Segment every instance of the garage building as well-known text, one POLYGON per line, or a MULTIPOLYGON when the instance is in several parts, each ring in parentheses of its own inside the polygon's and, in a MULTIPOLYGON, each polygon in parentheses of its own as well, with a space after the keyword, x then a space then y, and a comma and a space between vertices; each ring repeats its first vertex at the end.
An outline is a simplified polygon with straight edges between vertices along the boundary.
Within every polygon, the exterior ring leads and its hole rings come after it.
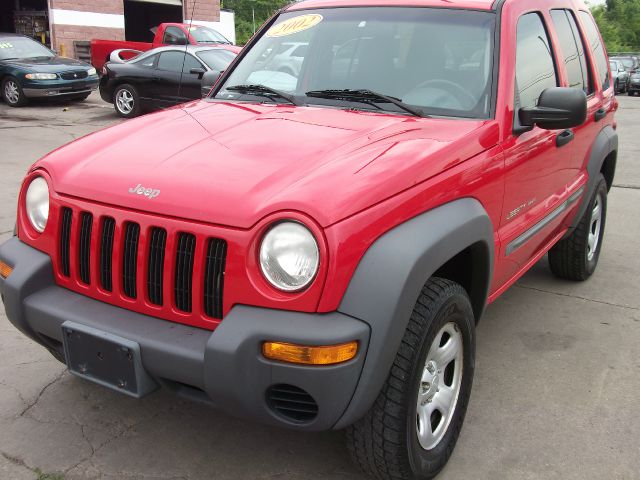
POLYGON ((0 31, 20 33, 30 36, 55 49, 65 56, 82 56, 81 51, 91 39, 129 40, 149 42, 154 37, 150 29, 164 22, 187 22, 192 18, 194 23, 213 27, 235 44, 235 25, 233 12, 221 11, 219 0, 0 0, 0 31))

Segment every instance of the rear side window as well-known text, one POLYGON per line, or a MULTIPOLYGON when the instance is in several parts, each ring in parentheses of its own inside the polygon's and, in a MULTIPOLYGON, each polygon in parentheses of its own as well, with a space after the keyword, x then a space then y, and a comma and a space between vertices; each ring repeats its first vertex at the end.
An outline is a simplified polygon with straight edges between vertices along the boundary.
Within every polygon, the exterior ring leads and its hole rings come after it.
POLYGON ((574 18, 571 12, 564 10, 552 10, 551 14, 553 21, 559 40, 569 81, 569 86, 573 88, 581 89, 587 94, 593 93, 589 80, 588 69, 583 44, 574 18))
POLYGON ((584 11, 580 11, 580 16, 585 29, 585 33, 591 48, 596 64, 596 70, 602 84, 602 89, 607 90, 610 86, 608 62, 603 44, 597 28, 593 19, 590 14, 584 11))
POLYGON ((549 39, 541 16, 537 13, 529 13, 521 17, 518 23, 517 32, 516 65, 516 110, 522 108, 535 107, 541 94, 545 89, 557 86, 557 77, 549 39))

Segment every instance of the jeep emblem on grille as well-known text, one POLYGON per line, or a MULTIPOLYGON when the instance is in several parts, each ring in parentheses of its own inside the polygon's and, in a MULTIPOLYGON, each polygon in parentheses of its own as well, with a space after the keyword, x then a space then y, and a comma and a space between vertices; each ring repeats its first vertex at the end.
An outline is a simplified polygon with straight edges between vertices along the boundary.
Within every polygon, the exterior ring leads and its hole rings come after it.
POLYGON ((152 199, 159 196, 161 190, 157 189, 146 188, 139 184, 137 186, 129 189, 129 193, 133 194, 142 195, 148 198, 148 199, 152 199))

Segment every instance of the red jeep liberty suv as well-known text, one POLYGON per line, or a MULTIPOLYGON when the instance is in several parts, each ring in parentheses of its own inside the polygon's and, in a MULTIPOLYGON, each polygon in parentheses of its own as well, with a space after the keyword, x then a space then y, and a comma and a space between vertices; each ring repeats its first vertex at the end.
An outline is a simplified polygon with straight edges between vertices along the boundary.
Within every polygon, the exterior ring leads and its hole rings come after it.
POLYGON ((586 5, 576 0, 308 0, 283 9, 262 27, 205 99, 136 119, 88 136, 45 156, 30 168, 20 194, 16 235, 0 247, 0 290, 9 320, 22 332, 51 351, 75 375, 138 398, 162 386, 244 418, 302 430, 344 429, 351 456, 365 472, 380 479, 425 479, 437 475, 450 457, 463 423, 474 376, 475 329, 484 309, 548 252, 552 273, 569 280, 586 280, 596 269, 604 234, 608 191, 613 183, 618 145, 614 113, 617 107, 604 45, 586 5), (301 67, 297 75, 274 68, 273 57, 290 43, 298 45, 301 67))

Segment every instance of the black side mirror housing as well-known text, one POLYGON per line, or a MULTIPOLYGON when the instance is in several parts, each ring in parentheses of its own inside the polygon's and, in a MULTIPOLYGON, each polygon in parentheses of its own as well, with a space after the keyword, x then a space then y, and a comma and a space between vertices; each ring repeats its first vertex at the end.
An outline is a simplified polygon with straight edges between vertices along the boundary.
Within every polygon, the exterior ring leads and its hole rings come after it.
POLYGON ((202 79, 206 72, 203 68, 193 68, 190 70, 190 74, 198 75, 198 79, 202 79))
POLYGON ((518 113, 520 122, 523 128, 530 129, 536 125, 541 128, 546 130, 567 129, 582 125, 586 121, 587 115, 587 100, 586 95, 582 90, 566 87, 552 87, 543 91, 536 107, 521 108, 518 113))
POLYGON ((222 72, 214 71, 209 71, 204 73, 201 80, 201 89, 203 98, 207 96, 213 87, 220 77, 222 72))

